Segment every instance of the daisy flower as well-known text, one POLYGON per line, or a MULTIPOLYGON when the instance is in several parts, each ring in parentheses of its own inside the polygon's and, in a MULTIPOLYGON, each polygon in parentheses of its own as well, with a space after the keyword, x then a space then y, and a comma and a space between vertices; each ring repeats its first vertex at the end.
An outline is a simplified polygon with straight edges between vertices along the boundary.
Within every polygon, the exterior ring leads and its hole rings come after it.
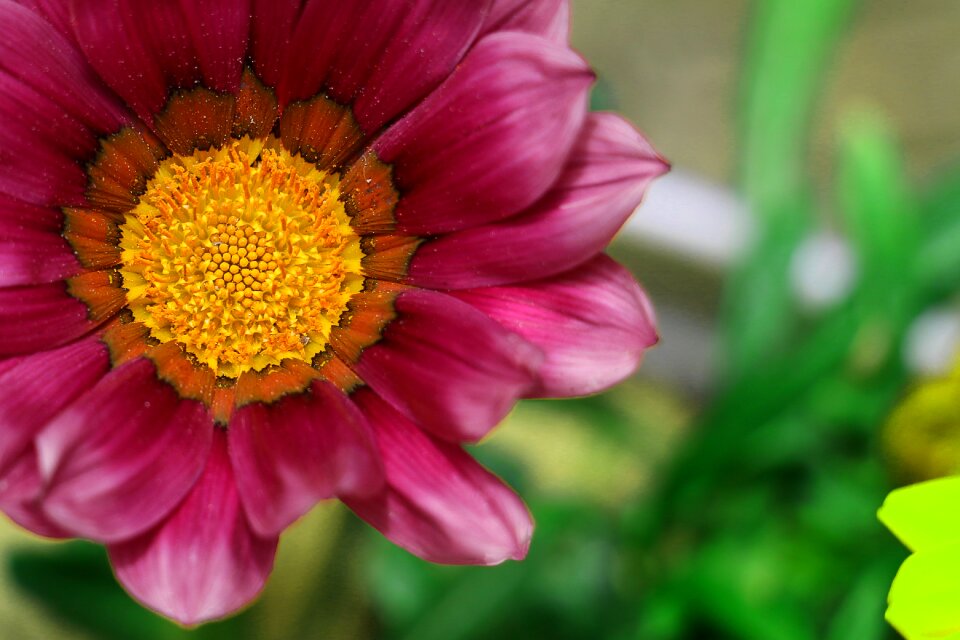
POLYGON ((119 582, 144 605, 188 625, 223 616, 251 602, 267 580, 280 533, 320 500, 338 498, 390 540, 427 561, 490 565, 526 555, 532 519, 518 496, 461 448, 484 437, 522 397, 568 397, 600 391, 631 374, 656 338, 651 307, 633 277, 602 252, 665 163, 630 125, 613 114, 587 114, 591 69, 569 46, 566 0, 0 0, 0 508, 20 525, 47 537, 83 537, 106 545, 119 582))

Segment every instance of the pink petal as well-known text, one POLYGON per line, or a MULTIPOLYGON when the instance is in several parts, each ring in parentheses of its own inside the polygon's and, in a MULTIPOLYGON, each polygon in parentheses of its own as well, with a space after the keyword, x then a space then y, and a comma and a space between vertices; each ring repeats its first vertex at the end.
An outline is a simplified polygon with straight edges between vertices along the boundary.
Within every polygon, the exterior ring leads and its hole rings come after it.
POLYGON ((381 342, 365 350, 356 367, 361 377, 381 396, 401 412, 438 436, 455 441, 477 441, 503 419, 518 399, 532 388, 542 356, 537 349, 472 307, 444 294, 422 290, 412 290, 399 295, 395 305, 399 316, 388 327, 381 342))
POLYGON ((55 282, 77 274, 82 269, 71 248, 61 234, 63 215, 58 210, 28 204, 0 193, 0 287, 7 287, 55 282))
MULTIPOLYGON (((252 0, 206 0, 201 3, 194 0, 180 0, 180 10, 184 18, 195 53, 194 63, 199 69, 205 86, 218 91, 235 92, 239 90, 248 41, 252 11, 252 0)), ((161 34, 165 39, 169 34, 161 34)))
POLYGON ((81 394, 93 387, 105 374, 109 366, 109 357, 105 345, 93 337, 61 348, 24 357, 14 366, 0 374, 0 474, 4 473, 32 444, 33 437, 65 407, 81 394))
POLYGON ((484 34, 500 31, 524 31, 545 37, 560 44, 565 44, 569 38, 570 11, 569 0, 495 0, 483 29, 484 34))
MULTIPOLYGON (((77 274, 81 269, 65 240, 61 237, 48 234, 30 233, 22 231, 5 236, 0 236, 0 287, 6 287, 55 282, 77 274)), ((0 222, 0 234, 4 233, 3 226, 0 222)))
POLYGON ((39 471, 35 449, 31 444, 17 458, 0 479, 0 508, 12 521, 35 534, 51 538, 63 538, 70 537, 68 533, 49 519, 43 511, 41 502, 44 485, 43 479, 39 471))
POLYGON ((70 23, 69 5, 63 0, 14 0, 18 3, 29 8, 38 15, 44 18, 68 41, 73 41, 74 36, 70 23))
POLYGON ((485 16, 488 0, 475 0, 471 2, 450 2, 446 0, 419 0, 410 6, 402 22, 394 29, 390 40, 382 52, 354 105, 355 116, 365 131, 376 131, 421 99, 448 77, 474 42, 485 16))
POLYGON ((225 616, 246 605, 258 595, 271 571, 278 538, 259 538, 251 530, 243 514, 227 452, 226 435, 218 431, 201 477, 171 516, 151 531, 128 542, 112 545, 108 549, 117 578, 132 595, 146 606, 185 625, 193 625, 225 616))
POLYGON ((143 2, 139 0, 99 0, 95 2, 74 2, 71 10, 78 42, 101 78, 148 122, 166 103, 170 87, 190 88, 199 83, 217 91, 234 92, 238 90, 246 51, 251 11, 250 0, 228 0, 143 2))
POLYGON ((3 374, 19 365, 24 359, 24 355, 20 357, 5 358, 0 359, 0 374, 3 374))
POLYGON ((253 529, 263 537, 277 535, 321 500, 339 495, 368 495, 379 490, 383 483, 383 473, 366 419, 345 395, 328 382, 318 382, 305 394, 285 398, 270 406, 258 403, 245 406, 234 415, 229 428, 229 450, 242 502, 253 529))
MULTIPOLYGON (((380 0, 343 0, 335 3, 315 1, 306 5, 297 25, 287 55, 287 74, 280 80, 279 95, 281 104, 311 97, 322 90, 343 104, 354 103, 354 113, 365 132, 373 133, 431 91, 449 75, 474 41, 485 18, 490 0, 472 0, 468 2, 451 2, 447 0, 409 0, 402 2, 384 2, 380 0)), ((277 18, 276 9, 271 9, 263 19, 277 18)), ((284 10, 281 25, 287 22, 289 12, 284 10)))
POLYGON ((122 541, 147 530, 168 514, 192 487, 202 470, 211 445, 214 426, 207 409, 199 402, 181 399, 168 384, 157 379, 155 368, 149 360, 138 359, 111 371, 100 383, 63 411, 38 437, 37 444, 42 472, 50 483, 44 506, 51 518, 76 535, 104 542, 122 541))
POLYGON ((306 0, 252 0, 252 12, 250 46, 250 55, 254 70, 260 79, 269 87, 278 87, 286 69, 289 49, 306 0))
POLYGON ((639 204, 652 180, 666 171, 667 165, 634 128, 620 117, 610 114, 591 114, 559 180, 543 198, 522 214, 507 220, 443 236, 420 247, 410 265, 409 281, 430 288, 466 288, 505 284, 551 276, 573 268, 601 252, 639 204))
POLYGON ((81 205, 87 178, 81 165, 96 151, 98 136, 116 131, 129 119, 120 104, 103 88, 79 52, 45 20, 25 7, 3 1, 0 5, 0 192, 28 202, 44 205, 81 205))
POLYGON ((643 352, 657 341, 653 310, 645 294, 629 272, 606 256, 602 255, 568 273, 554 278, 519 285, 455 292, 455 296, 471 304, 542 349, 547 357, 539 371, 540 383, 529 395, 544 397, 566 397, 595 393, 616 384, 633 373, 639 365, 643 352))
POLYGON ((93 330, 99 324, 88 319, 88 310, 85 305, 68 294, 64 282, 0 289, 0 356, 41 351, 68 343, 93 330))
POLYGON ((472 564, 493 565, 508 559, 522 559, 527 554, 533 526, 529 513, 517 495, 456 445, 435 439, 423 432, 369 391, 360 391, 355 400, 366 413, 374 427, 387 475, 387 489, 372 499, 347 498, 344 503, 396 544, 428 561, 450 564, 472 564))
POLYGON ((477 45, 444 84, 376 141, 373 147, 380 159, 394 166, 394 176, 403 195, 395 213, 398 232, 413 235, 440 233, 471 227, 509 216, 532 204, 556 181, 582 126, 586 112, 586 96, 594 76, 578 56, 566 48, 528 34, 512 32, 490 35, 477 45))
MULTIPOLYGON (((81 53, 48 22, 28 9, 9 2, 3 2, 0 7, 0 67, 5 75, 18 80, 24 85, 53 100, 63 111, 63 116, 79 121, 100 133, 110 133, 129 119, 120 102, 98 82, 97 77, 81 53)), ((57 122, 49 122, 50 126, 59 126, 57 122)))

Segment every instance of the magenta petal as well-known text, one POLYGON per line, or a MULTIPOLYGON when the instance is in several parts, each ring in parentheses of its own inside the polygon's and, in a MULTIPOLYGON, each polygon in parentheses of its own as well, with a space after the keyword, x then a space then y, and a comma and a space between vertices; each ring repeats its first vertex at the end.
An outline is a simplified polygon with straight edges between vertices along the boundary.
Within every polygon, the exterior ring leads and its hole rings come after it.
POLYGON ((514 32, 492 35, 479 42, 445 83, 376 141, 373 147, 383 161, 394 166, 394 176, 403 195, 395 213, 399 232, 414 235, 441 233, 475 226, 512 215, 533 203, 555 182, 581 129, 586 113, 586 98, 593 76, 582 60, 568 49, 532 35, 514 32))
MULTIPOLYGON (((396 117, 438 85, 449 75, 474 41, 485 18, 490 0, 471 0, 467 2, 451 2, 447 0, 409 0, 402 2, 384 2, 380 0, 343 0, 339 2, 314 2, 306 4, 287 53, 287 75, 282 78, 279 90, 281 104, 310 97, 323 90, 342 103, 354 103, 354 112, 363 129, 370 134, 396 117)), ((290 16, 288 11, 271 8, 261 19, 280 18, 282 26, 290 16)), ((278 64, 270 61, 268 68, 278 64)))
POLYGON ((412 290, 402 294, 395 302, 399 317, 388 326, 382 341, 365 350, 356 368, 365 381, 381 396, 403 413, 438 436, 455 441, 477 441, 503 419, 518 399, 531 390, 542 355, 539 350, 467 304, 444 294, 422 290, 412 290))
POLYGON ((233 92, 238 90, 246 51, 251 11, 249 0, 228 0, 143 2, 138 0, 99 0, 95 2, 73 2, 72 9, 74 28, 79 44, 102 79, 148 122, 165 105, 170 87, 188 88, 200 83, 214 90, 233 92))
POLYGON ((25 7, 3 1, 0 5, 0 192, 28 202, 44 205, 81 205, 86 184, 86 177, 82 165, 96 149, 98 136, 116 131, 128 119, 122 107, 102 86, 79 52, 45 20, 25 7))
POLYGON ((180 9, 184 17, 195 53, 195 60, 207 87, 220 91, 235 92, 239 90, 244 61, 247 49, 252 9, 252 0, 206 0, 202 3, 191 0, 180 0, 180 9))
MULTIPOLYGON (((7 235, 0 235, 0 287, 6 287, 55 282, 78 274, 81 268, 63 237, 45 233, 35 233, 20 229, 7 235)), ((0 234, 4 234, 4 224, 0 220, 0 234)))
POLYGON ((167 515, 189 490, 201 472, 210 448, 214 426, 207 409, 199 402, 181 399, 168 384, 157 379, 155 368, 149 360, 139 359, 111 371, 99 384, 68 407, 40 433, 37 443, 42 472, 50 483, 44 506, 51 518, 76 535, 104 542, 122 541, 145 531, 167 515))
POLYGON ((87 339, 58 349, 24 357, 14 366, 0 373, 0 473, 4 473, 31 445, 34 436, 55 416, 78 396, 92 387, 103 377, 110 365, 106 347, 98 339, 87 339))
POLYGON ((476 0, 468 2, 451 2, 447 0, 418 0, 411 4, 407 14, 392 34, 354 106, 355 115, 365 131, 375 131, 417 102, 447 78, 472 45, 480 30, 489 0, 476 0))
MULTIPOLYGON (((4 76, 16 79, 42 96, 47 96, 63 110, 62 118, 71 118, 101 133, 112 132, 128 118, 120 103, 100 83, 80 52, 45 20, 28 9, 4 1, 0 6, 0 67, 4 76)), ((61 126, 61 122, 47 122, 51 126, 61 126)), ((21 105, 29 109, 31 105, 21 105)))
POLYGON ((108 550, 117 578, 129 592, 146 606, 185 625, 192 625, 222 617, 248 604, 261 590, 272 569, 278 538, 259 539, 251 530, 244 517, 227 452, 226 435, 218 431, 202 475, 186 497, 167 519, 150 532, 127 542, 111 545, 108 550))
POLYGON ((616 384, 635 371, 645 350, 657 341, 653 311, 646 295, 627 270, 606 256, 602 255, 568 273, 554 278, 520 285, 462 291, 453 294, 481 310, 542 349, 547 357, 539 371, 540 383, 529 395, 544 397, 566 397, 595 393, 616 384))
POLYGON ((456 445, 432 438, 369 391, 360 391, 356 397, 357 403, 367 415, 374 428, 387 476, 386 490, 369 499, 348 498, 343 502, 394 543, 426 560, 449 564, 496 564, 508 559, 522 559, 527 553, 533 526, 529 513, 517 495, 456 445))
POLYGON ((371 495, 383 486, 383 472, 366 419, 345 395, 328 382, 317 382, 307 394, 286 398, 270 406, 257 403, 240 408, 231 421, 229 432, 229 450, 242 502, 252 527, 261 536, 277 535, 321 500, 339 495, 371 495))
POLYGON ((667 170, 667 165, 634 128, 620 117, 610 114, 591 114, 559 180, 545 196, 526 212, 507 220, 450 234, 427 243, 418 250, 410 266, 409 281, 423 287, 454 289, 497 285, 541 278, 564 272, 602 252, 640 202, 652 180, 667 170))
POLYGON ((69 533, 50 520, 43 511, 41 502, 44 484, 38 465, 36 451, 32 445, 27 447, 6 471, 0 480, 0 509, 13 521, 22 527, 38 535, 50 538, 63 538, 70 537, 69 533))
POLYGON ((103 80, 139 114, 148 119, 162 107, 166 100, 167 84, 159 61, 151 53, 151 46, 134 31, 136 16, 126 0, 106 0, 101 2, 71 2, 72 21, 76 37, 88 60, 103 80))
POLYGON ((64 282, 39 285, 0 289, 0 356, 41 351, 62 345, 78 338, 94 329, 97 325, 88 318, 88 307, 68 294, 64 282))
POLYGON ((40 207, 0 194, 0 287, 5 287, 49 283, 64 279, 80 272, 81 267, 69 245, 60 233, 62 225, 62 213, 54 209, 40 207))
POLYGON ((16 2, 29 8, 35 13, 44 18, 68 41, 73 41, 74 36, 70 23, 69 5, 63 0, 15 0, 16 2))
POLYGON ((20 356, 18 357, 4 358, 0 358, 0 375, 1 375, 14 368, 20 364, 26 356, 20 356))
POLYGON ((285 71, 290 45, 297 24, 300 20, 304 2, 300 0, 252 0, 251 34, 249 47, 251 60, 255 72, 267 86, 275 87, 279 85, 285 71))
MULTIPOLYGON (((33 114, 19 116, 20 122, 10 116, 10 109, 17 108, 0 99, 0 193, 28 202, 45 205, 60 205, 77 206, 82 205, 86 179, 81 167, 70 157, 81 153, 56 148, 48 141, 37 141, 33 135, 24 132, 29 126, 28 121, 36 119, 33 114)), ((0 74, 0 95, 7 93, 9 82, 0 74)), ((41 106, 36 113, 57 113, 48 103, 41 106)), ((29 99, 24 102, 41 102, 29 99)))
POLYGON ((569 0, 495 0, 483 29, 484 34, 499 31, 523 31, 542 36, 561 44, 568 42, 570 27, 570 13, 569 0))

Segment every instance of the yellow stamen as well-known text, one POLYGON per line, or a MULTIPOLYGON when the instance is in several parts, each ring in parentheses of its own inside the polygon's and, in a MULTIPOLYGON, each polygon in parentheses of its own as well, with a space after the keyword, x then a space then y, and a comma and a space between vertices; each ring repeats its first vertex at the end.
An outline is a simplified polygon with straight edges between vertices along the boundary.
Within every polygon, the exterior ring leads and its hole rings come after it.
POLYGON ((177 342, 219 376, 236 377, 248 370, 258 371, 291 357, 308 361, 326 347, 331 328, 337 324, 351 297, 363 288, 361 244, 339 197, 339 175, 318 170, 315 166, 283 150, 274 138, 265 142, 245 138, 218 149, 170 158, 162 163, 122 227, 122 276, 133 317, 146 325, 156 340, 177 342))

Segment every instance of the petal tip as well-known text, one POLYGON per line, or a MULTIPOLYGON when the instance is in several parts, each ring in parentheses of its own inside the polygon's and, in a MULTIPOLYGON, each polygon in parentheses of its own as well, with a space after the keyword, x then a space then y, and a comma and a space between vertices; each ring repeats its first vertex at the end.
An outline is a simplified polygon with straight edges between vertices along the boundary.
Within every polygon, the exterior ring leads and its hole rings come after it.
POLYGON ((533 520, 525 506, 521 502, 522 516, 521 521, 517 522, 513 528, 506 531, 508 538, 501 547, 488 549, 483 552, 483 560, 480 564, 487 566, 495 566, 510 560, 515 561, 523 561, 527 556, 530 549, 534 527, 533 520))

